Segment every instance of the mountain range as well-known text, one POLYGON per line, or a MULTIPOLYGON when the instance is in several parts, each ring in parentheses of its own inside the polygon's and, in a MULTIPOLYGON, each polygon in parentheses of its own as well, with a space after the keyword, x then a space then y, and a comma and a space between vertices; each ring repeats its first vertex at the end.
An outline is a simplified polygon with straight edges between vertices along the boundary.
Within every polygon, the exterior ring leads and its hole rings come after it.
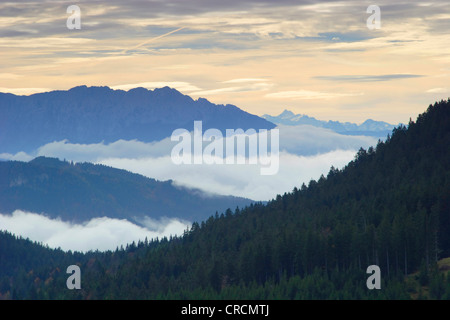
POLYGON ((172 181, 160 181, 152 179, 124 170, 117 169, 102 165, 96 165, 89 163, 76 163, 61 161, 54 158, 39 157, 29 162, 12 161, 0 162, 0 213, 11 213, 15 210, 20 210, 44 214, 51 218, 59 218, 63 220, 78 223, 84 222, 93 218, 106 216, 110 218, 125 219, 137 224, 147 217, 154 219, 166 218, 176 218, 189 221, 202 221, 213 215, 216 211, 245 206, 251 204, 251 200, 238 197, 207 194, 203 191, 176 186, 172 181))
POLYGON ((34 94, 29 96, 20 96, 8 93, 0 93, 0 153, 14 154, 20 152, 32 153, 41 146, 56 141, 66 141, 80 144, 109 143, 121 140, 138 140, 144 142, 153 142, 169 137, 175 129, 182 128, 192 131, 195 120, 202 120, 203 130, 214 128, 221 130, 225 136, 225 129, 271 129, 279 125, 308 125, 329 129, 335 132, 348 135, 365 135, 384 139, 396 126, 381 121, 367 120, 361 124, 346 122, 320 120, 286 110, 277 116, 264 115, 260 117, 244 111, 233 105, 216 105, 203 98, 195 100, 172 88, 166 87, 150 90, 143 88, 136 88, 128 91, 114 90, 108 87, 95 87, 79 86, 71 89, 34 94))
POLYGON ((0 231, 0 298, 11 299, 291 299, 328 299, 349 300, 372 299, 450 299, 450 279, 448 273, 450 250, 450 129, 450 99, 433 104, 413 122, 394 129, 387 139, 366 150, 361 147, 354 160, 342 169, 331 168, 327 175, 297 187, 265 204, 257 204, 215 215, 200 223, 193 223, 191 229, 179 237, 134 243, 121 250, 81 254, 48 248, 0 231), (82 277, 82 290, 66 290, 66 267, 74 264, 81 266, 82 277), (377 265, 381 271, 381 290, 368 290, 367 266, 377 265))
POLYGON ((349 135, 362 135, 378 137, 384 139, 397 125, 393 125, 383 121, 377 121, 370 119, 366 120, 361 124, 357 124, 349 122, 342 122, 330 120, 328 121, 317 120, 316 118, 301 114, 295 114, 291 111, 285 110, 277 116, 273 116, 266 114, 262 116, 265 119, 278 125, 288 125, 292 126, 299 125, 309 125, 317 127, 326 128, 338 133, 349 135))
POLYGON ((151 90, 136 88, 128 91, 113 90, 108 87, 95 87, 79 86, 66 91, 55 91, 35 94, 28 96, 19 96, 7 93, 0 93, 0 153, 30 152, 47 143, 66 139, 72 143, 80 143, 84 144, 136 139, 143 142, 150 142, 170 137, 174 129, 182 128, 192 131, 195 119, 203 121, 203 129, 215 128, 220 130, 225 134, 225 129, 271 129, 275 127, 273 123, 244 111, 233 105, 216 105, 203 98, 195 100, 174 89, 167 87, 151 90))

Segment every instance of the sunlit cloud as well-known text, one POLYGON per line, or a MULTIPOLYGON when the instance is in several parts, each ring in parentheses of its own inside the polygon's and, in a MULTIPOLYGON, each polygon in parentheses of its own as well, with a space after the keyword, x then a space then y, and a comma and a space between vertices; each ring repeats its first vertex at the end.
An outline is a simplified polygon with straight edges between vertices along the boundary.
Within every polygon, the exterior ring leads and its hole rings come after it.
POLYGON ((433 88, 426 91, 428 93, 450 93, 450 88, 433 88))
POLYGON ((335 92, 337 93, 305 90, 296 90, 294 91, 284 91, 272 93, 269 93, 265 95, 266 98, 285 99, 313 100, 318 99, 328 99, 326 100, 344 97, 349 97, 360 96, 364 93, 347 93, 335 92))
POLYGON ((314 78, 321 80, 334 81, 338 81, 343 82, 341 81, 360 82, 367 82, 388 81, 401 79, 405 79, 423 77, 423 75, 407 74, 387 74, 385 75, 349 75, 327 76, 317 76, 314 78))
POLYGON ((252 78, 244 78, 240 79, 235 79, 224 81, 222 82, 225 83, 241 83, 262 82, 267 81, 266 79, 252 78))
POLYGON ((24 152, 19 152, 15 154, 5 153, 0 153, 0 160, 21 161, 23 161, 27 162, 33 159, 34 157, 24 152))
MULTIPOLYGON (((206 96, 218 94, 222 93, 241 92, 264 91, 269 90, 272 86, 273 88, 273 84, 264 82, 256 82, 256 83, 239 86, 228 87, 215 89, 205 90, 192 92, 192 95, 199 96, 206 96)), ((243 81, 241 82, 228 82, 231 83, 247 83, 250 81, 243 81)))
POLYGON ((48 88, 10 88, 0 87, 0 92, 7 93, 11 93, 17 95, 28 95, 38 93, 52 91, 48 88))

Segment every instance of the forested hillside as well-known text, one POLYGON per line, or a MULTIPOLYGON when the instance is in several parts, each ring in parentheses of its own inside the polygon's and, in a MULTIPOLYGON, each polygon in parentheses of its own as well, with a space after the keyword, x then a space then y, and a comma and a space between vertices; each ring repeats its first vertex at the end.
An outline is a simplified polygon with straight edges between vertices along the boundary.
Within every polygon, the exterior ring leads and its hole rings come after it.
POLYGON ((387 140, 367 150, 360 149, 354 160, 341 170, 332 168, 327 175, 282 195, 265 205, 257 204, 216 215, 203 222, 195 223, 182 237, 132 244, 123 250, 82 255, 51 250, 2 233, 0 244, 0 291, 3 297, 12 298, 151 299, 166 298, 311 299, 408 299, 416 289, 405 281, 405 276, 419 271, 424 284, 430 283, 430 299, 450 298, 450 279, 438 272, 435 266, 438 259, 450 256, 450 133, 450 100, 436 103, 414 121, 395 129, 387 140), (82 272, 82 290, 69 291, 65 286, 67 264, 80 264, 82 272), (366 285, 366 267, 373 264, 379 265, 382 275, 382 290, 367 290, 366 285), (44 261, 40 260, 44 254, 48 256, 44 261))

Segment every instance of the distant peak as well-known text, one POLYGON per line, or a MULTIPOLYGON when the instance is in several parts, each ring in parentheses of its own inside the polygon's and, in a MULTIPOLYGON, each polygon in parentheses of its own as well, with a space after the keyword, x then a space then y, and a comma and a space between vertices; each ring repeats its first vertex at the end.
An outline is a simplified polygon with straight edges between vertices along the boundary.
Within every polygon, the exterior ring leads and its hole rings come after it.
POLYGON ((283 117, 291 116, 290 117, 295 116, 295 114, 291 111, 286 109, 278 116, 283 117))
POLYGON ((134 88, 130 89, 129 88, 128 93, 139 92, 148 92, 149 90, 143 87, 138 87, 134 88))
POLYGON ((67 91, 72 92, 77 92, 89 90, 92 91, 108 91, 113 90, 107 86, 91 86, 89 87, 85 85, 81 85, 72 88, 67 91))
POLYGON ((154 89, 155 93, 156 91, 163 92, 173 92, 180 93, 179 91, 175 89, 168 86, 165 86, 161 88, 156 88, 154 89))
POLYGON ((77 86, 70 89, 67 91, 74 91, 83 90, 87 89, 87 86, 85 85, 79 85, 81 86, 77 86))

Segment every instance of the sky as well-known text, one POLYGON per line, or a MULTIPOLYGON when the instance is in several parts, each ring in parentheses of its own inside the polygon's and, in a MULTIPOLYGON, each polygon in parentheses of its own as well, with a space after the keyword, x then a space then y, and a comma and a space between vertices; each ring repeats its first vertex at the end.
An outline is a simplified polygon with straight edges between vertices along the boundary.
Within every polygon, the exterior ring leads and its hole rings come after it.
POLYGON ((394 123, 407 123, 410 118, 414 119, 433 102, 450 97, 450 4, 448 0, 426 1, 312 1, 298 0, 262 1, 182 0, 168 1, 120 0, 72 1, 0 1, 0 91, 24 95, 39 92, 61 89, 66 90, 79 85, 102 86, 126 90, 141 86, 150 89, 167 85, 195 98, 203 97, 218 104, 233 104, 251 113, 276 115, 287 109, 323 120, 334 120, 360 123, 369 118, 394 123), (366 24, 372 13, 367 13, 368 6, 375 4, 380 8, 380 28, 371 30, 366 24), (81 29, 68 29, 67 24, 74 16, 67 9, 71 4, 80 7, 81 29))

